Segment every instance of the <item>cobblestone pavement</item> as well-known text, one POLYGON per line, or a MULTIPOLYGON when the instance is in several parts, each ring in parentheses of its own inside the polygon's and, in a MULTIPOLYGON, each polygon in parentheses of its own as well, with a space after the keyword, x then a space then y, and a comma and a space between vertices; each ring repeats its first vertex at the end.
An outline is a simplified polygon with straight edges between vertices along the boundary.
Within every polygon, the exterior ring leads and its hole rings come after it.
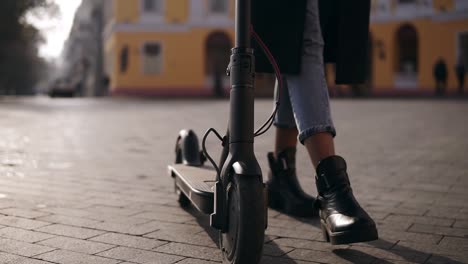
MULTIPOLYGON (((0 263, 63 263, 110 264, 149 263, 212 264, 221 262, 221 255, 216 243, 217 235, 208 225, 208 218, 194 211, 179 208, 166 167, 174 158, 173 145, 180 128, 193 128, 200 134, 212 126, 222 131, 226 127, 227 101, 195 100, 76 100, 38 98, 34 99, 0 99, 0 263)), ((357 198, 377 221, 381 239, 375 242, 333 247, 323 241, 316 219, 295 219, 271 210, 262 263, 433 263, 468 263, 468 105, 467 101, 383 100, 356 101, 336 100, 331 103, 338 131, 337 151, 348 159, 351 179, 357 198)), ((298 168, 304 188, 315 196, 313 171, 305 152, 301 147, 298 156, 298 168)), ((273 133, 269 133, 256 141, 256 153, 266 176, 266 152, 272 149, 273 133)), ((257 124, 267 116, 272 107, 270 101, 262 100, 257 103, 257 124)), ((210 140, 208 148, 215 156, 219 148, 215 140, 210 140)))

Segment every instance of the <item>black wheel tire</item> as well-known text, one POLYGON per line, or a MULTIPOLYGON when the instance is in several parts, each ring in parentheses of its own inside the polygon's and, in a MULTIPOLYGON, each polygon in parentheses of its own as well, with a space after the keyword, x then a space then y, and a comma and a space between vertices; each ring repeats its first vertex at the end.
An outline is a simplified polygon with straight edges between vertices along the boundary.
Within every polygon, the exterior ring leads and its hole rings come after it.
MULTIPOLYGON (((178 197, 177 200, 179 204, 182 208, 186 208, 190 206, 191 204, 191 202, 187 196, 179 189, 175 183, 174 182, 175 187, 175 191, 178 197)), ((176 153, 175 164, 181 164, 183 160, 182 157, 182 151, 180 147, 180 140, 178 140, 176 144, 176 153)))
POLYGON ((228 208, 229 220, 227 233, 220 233, 220 246, 223 256, 223 263, 228 264, 255 264, 259 263, 262 256, 265 231, 265 204, 263 192, 263 184, 259 177, 245 176, 235 175, 232 180, 227 189, 228 199, 228 208))

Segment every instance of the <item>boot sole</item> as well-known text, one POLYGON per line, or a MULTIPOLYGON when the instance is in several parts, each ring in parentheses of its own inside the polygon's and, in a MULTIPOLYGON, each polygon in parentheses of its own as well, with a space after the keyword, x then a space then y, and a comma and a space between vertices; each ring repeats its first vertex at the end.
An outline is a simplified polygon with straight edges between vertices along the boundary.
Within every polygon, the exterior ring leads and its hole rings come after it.
POLYGON ((327 227, 325 223, 321 219, 321 227, 324 239, 334 245, 349 244, 353 243, 366 242, 373 241, 378 239, 378 232, 375 226, 356 230, 345 231, 339 232, 331 232, 327 227))

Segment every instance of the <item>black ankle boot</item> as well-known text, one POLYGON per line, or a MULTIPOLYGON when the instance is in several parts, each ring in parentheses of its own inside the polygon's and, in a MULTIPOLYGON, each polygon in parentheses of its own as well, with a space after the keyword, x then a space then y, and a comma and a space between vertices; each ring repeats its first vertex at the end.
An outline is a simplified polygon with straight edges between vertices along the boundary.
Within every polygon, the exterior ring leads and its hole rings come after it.
POLYGON ((378 239, 378 234, 375 223, 359 204, 353 194, 346 169, 347 169, 345 160, 338 156, 332 156, 321 161, 317 168, 316 182, 319 195, 317 199, 317 205, 320 210, 320 216, 321 226, 325 239, 335 245, 370 241, 378 239))
POLYGON ((269 207, 293 216, 306 217, 317 215, 317 211, 314 206, 315 202, 314 198, 303 191, 297 178, 295 166, 295 160, 296 148, 289 148, 278 154, 278 159, 275 159, 273 152, 268 153, 268 159, 270 167, 269 179, 266 184, 268 195, 268 203, 269 207))

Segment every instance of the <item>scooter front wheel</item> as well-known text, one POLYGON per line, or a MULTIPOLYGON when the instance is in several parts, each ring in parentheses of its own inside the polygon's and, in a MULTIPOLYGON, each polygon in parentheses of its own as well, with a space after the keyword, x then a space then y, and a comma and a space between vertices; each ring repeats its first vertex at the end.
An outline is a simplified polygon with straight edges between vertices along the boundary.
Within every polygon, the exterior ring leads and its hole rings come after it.
POLYGON ((260 177, 238 175, 234 175, 231 182, 227 185, 228 206, 227 210, 228 216, 228 229, 226 233, 220 232, 220 246, 223 256, 223 263, 228 264, 255 264, 259 263, 262 256, 265 231, 265 204, 263 192, 263 184, 260 177))

